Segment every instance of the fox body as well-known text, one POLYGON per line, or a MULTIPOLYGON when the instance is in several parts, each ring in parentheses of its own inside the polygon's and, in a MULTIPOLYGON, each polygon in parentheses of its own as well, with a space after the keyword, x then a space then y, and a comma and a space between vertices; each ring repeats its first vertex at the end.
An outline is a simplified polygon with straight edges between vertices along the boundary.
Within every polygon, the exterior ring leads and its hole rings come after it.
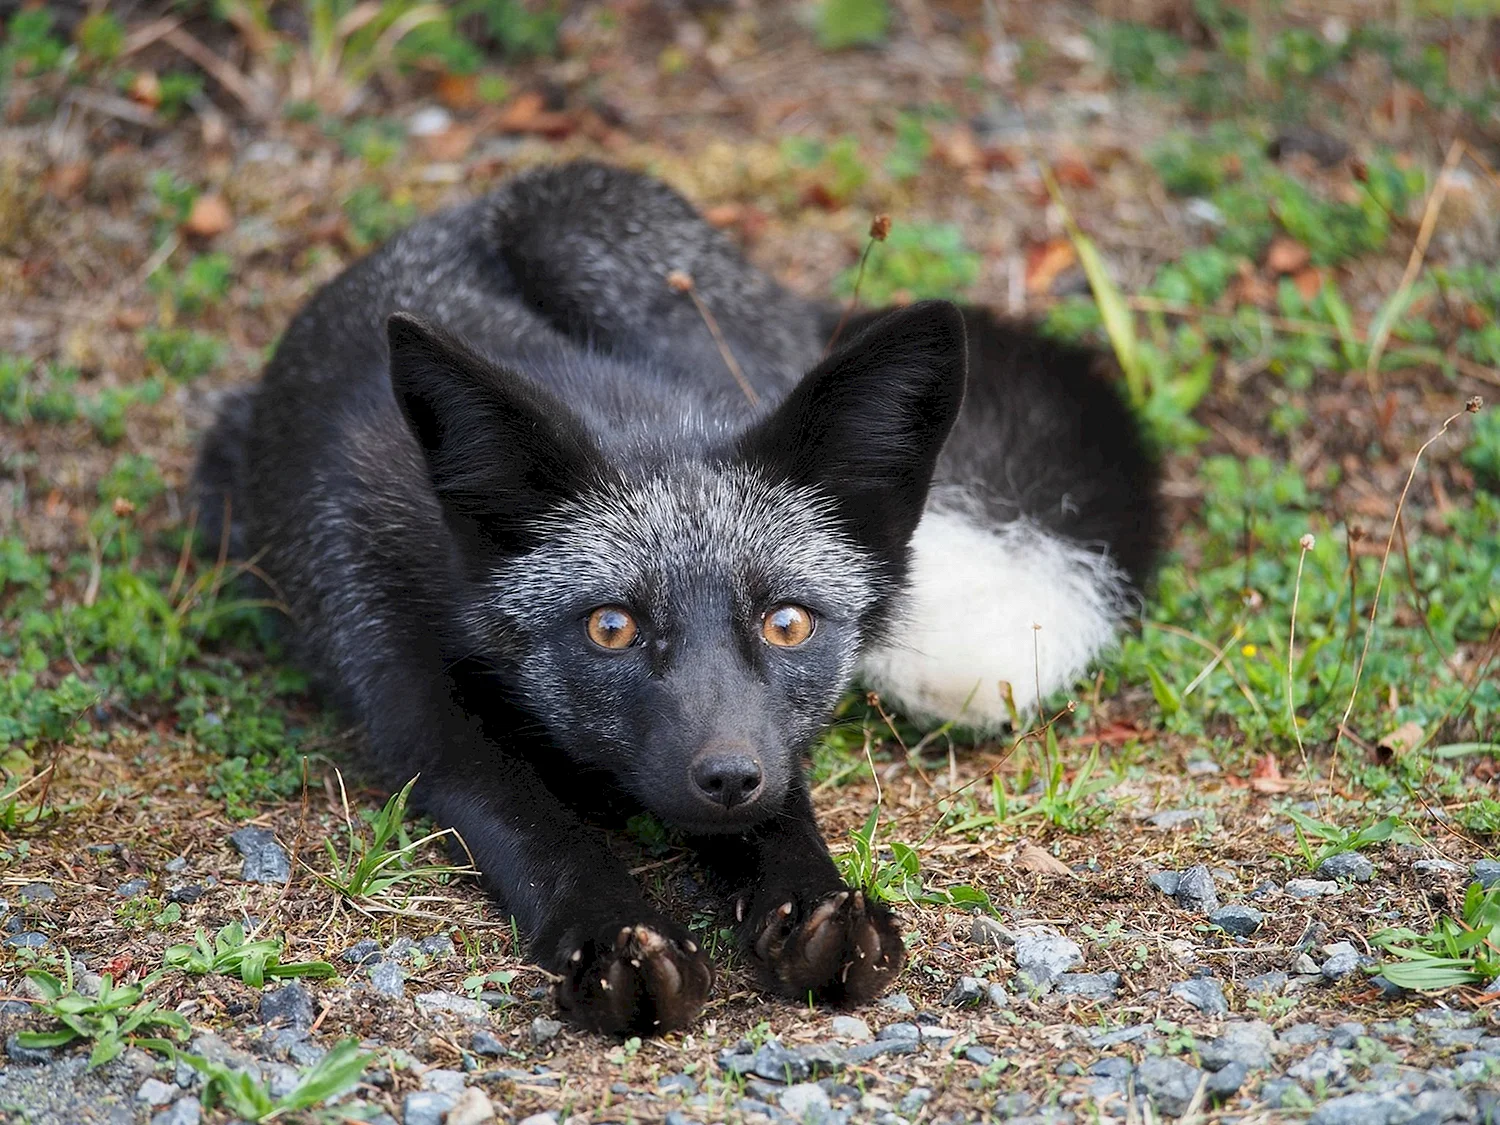
POLYGON ((914 715, 986 727, 1005 721, 1004 683, 1021 699, 1066 685, 1110 639, 1138 593, 1155 537, 1154 467, 1094 356, 940 301, 854 317, 825 357, 838 311, 795 296, 752 267, 673 190, 642 176, 586 162, 527 173, 478 201, 422 220, 329 283, 292 322, 258 386, 226 399, 198 466, 203 518, 262 570, 289 607, 302 652, 394 781, 421 773, 420 798, 441 824, 457 829, 538 961, 559 975, 558 1005, 576 1021, 605 1031, 655 1032, 688 1024, 705 1000, 713 970, 686 930, 646 900, 600 834, 612 815, 648 809, 685 836, 732 897, 747 955, 768 988, 793 998, 855 1004, 880 992, 901 968, 904 946, 891 912, 843 882, 815 825, 801 758, 856 676, 914 715), (696 303, 671 276, 684 273, 717 323, 758 404, 735 383, 696 303))

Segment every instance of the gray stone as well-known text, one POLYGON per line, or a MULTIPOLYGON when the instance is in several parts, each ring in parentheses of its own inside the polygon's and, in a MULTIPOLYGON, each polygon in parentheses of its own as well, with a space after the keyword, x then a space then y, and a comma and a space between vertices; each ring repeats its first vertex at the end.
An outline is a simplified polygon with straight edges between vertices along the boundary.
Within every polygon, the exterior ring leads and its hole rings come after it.
POLYGON ((951 1041, 957 1037, 959 1033, 955 1030, 938 1025, 924 1023, 919 1025, 920 1038, 922 1042, 936 1043, 940 1045, 951 1041))
POLYGON ((1098 1060, 1089 1067, 1086 1073, 1091 1076, 1123 1080, 1129 1077, 1134 1070, 1134 1064, 1127 1058, 1116 1056, 1109 1056, 1098 1060))
POLYGON ((886 1026, 877 1033, 877 1040, 884 1041, 904 1041, 909 1040, 916 1041, 921 1039, 921 1029, 915 1024, 907 1022, 897 1022, 886 1026))
POLYGON ((180 1095, 180 1089, 174 1084, 161 1081, 155 1078, 147 1078, 136 1091, 136 1100, 153 1107, 167 1105, 180 1095))
POLYGON ((145 879, 133 879, 119 885, 116 889, 115 893, 117 897, 132 898, 137 896, 149 888, 149 881, 145 879))
POLYGON ((1160 1111, 1171 1116, 1180 1116, 1194 1097, 1200 1082, 1204 1080, 1204 1072, 1178 1059, 1161 1056, 1146 1056, 1137 1069, 1137 1085, 1145 1092, 1160 1111))
POLYGON ((1299 955, 1293 964, 1292 971, 1299 976, 1321 976, 1321 967, 1311 956, 1304 952, 1299 955))
POLYGON ((724 1050, 717 1057, 717 1064, 721 1070, 734 1075, 742 1075, 750 1073, 754 1066, 754 1053, 749 1051, 724 1050))
POLYGON ((1489 859, 1481 859, 1474 864, 1472 871, 1474 876, 1480 883, 1482 887, 1487 888, 1500 881, 1500 861, 1489 859))
POLYGON ((369 972, 370 987, 379 994, 395 998, 404 996, 405 973, 399 964, 393 961, 380 960, 374 963, 369 972))
POLYGON ((1291 1077, 1312 1085, 1320 1083, 1329 1086, 1340 1084, 1347 1075, 1347 1067, 1340 1052, 1332 1048, 1318 1048, 1295 1064, 1287 1068, 1287 1074, 1291 1077))
POLYGON ((46 946, 49 940, 46 935, 36 931, 20 932, 5 939, 2 944, 6 947, 13 948, 40 948, 46 946))
POLYGON ((669 1111, 666 1115, 664 1121, 664 1125, 703 1125, 698 1119, 690 1117, 680 1111, 669 1111))
POLYGON ((12 1033, 7 1038, 5 1046, 6 1055, 13 1062, 25 1065, 39 1065, 51 1062, 54 1057, 54 1051, 50 1048, 27 1047, 20 1044, 18 1037, 20 1033, 12 1033))
POLYGON ((1248 1079, 1249 1069, 1242 1061, 1231 1062, 1210 1075, 1206 1084, 1206 1093, 1211 1099, 1224 1100, 1238 1093, 1248 1079))
POLYGON ((451 1095, 457 1098, 462 1092, 466 1084, 466 1076, 460 1072, 444 1068, 434 1068, 423 1073, 420 1080, 421 1088, 439 1093, 451 1095))
POLYGON ((1154 1031, 1153 1025, 1148 1022, 1107 1031, 1094 1033, 1089 1038, 1090 1045, 1097 1049, 1105 1049, 1144 1039, 1152 1035, 1154 1031))
POLYGON ((22 886, 17 893, 17 897, 21 902, 30 903, 40 903, 56 901, 57 897, 55 890, 47 883, 36 882, 22 886))
POLYGON ((394 939, 386 948, 384 955, 387 960, 409 961, 418 950, 418 944, 407 936, 403 935, 394 939))
POLYGON ((1262 926, 1265 916, 1263 912, 1253 907, 1240 904, 1221 906, 1210 914, 1209 921, 1225 932, 1235 936, 1251 936, 1262 926))
POLYGON ((834 1036, 856 1042, 862 1042, 869 1041, 872 1037, 872 1033, 866 1021, 858 1017, 843 1015, 833 1017, 831 1024, 831 1031, 834 1036))
POLYGON ((381 948, 377 941, 365 938, 340 954, 340 959, 351 965, 364 966, 376 963, 381 960, 381 948))
POLYGON ((487 1005, 454 993, 443 991, 434 991, 415 995, 414 1001, 420 1013, 429 1017, 439 1013, 451 1015, 466 1022, 483 1024, 487 1022, 489 1009, 487 1005))
POLYGON ((811 1075, 811 1067, 800 1055, 773 1039, 769 1041, 756 1051, 753 1058, 752 1072, 767 1080, 788 1084, 801 1083, 811 1075))
POLYGON ((1199 864, 1181 873, 1174 896, 1177 902, 1182 908, 1204 914, 1209 914, 1218 908, 1219 902, 1213 877, 1207 866, 1199 864))
POLYGON ((1148 878, 1149 883, 1162 893, 1170 897, 1175 897, 1180 881, 1180 874, 1175 871, 1165 870, 1151 874, 1148 878))
POLYGON ((1316 1109, 1309 1120, 1311 1125, 1404 1125, 1416 1116, 1415 1110, 1405 1098, 1389 1093, 1369 1093, 1361 1092, 1329 1100, 1316 1109))
POLYGON ((987 948, 1005 948, 1014 944, 1014 936, 992 917, 976 914, 971 920, 968 937, 971 943, 987 948))
POLYGON ((1305 1022, 1289 1026, 1280 1032, 1279 1037, 1283 1044, 1291 1046, 1301 1046, 1327 1042, 1328 1037, 1326 1031, 1319 1025, 1305 1022))
POLYGON ((1360 965, 1361 955, 1352 945, 1346 942, 1341 942, 1329 947, 1330 955, 1321 966, 1321 972, 1324 978, 1331 982, 1338 981, 1356 971, 1360 965))
POLYGON ((1000 1095, 994 1104, 993 1111, 997 1119, 1004 1120, 1018 1119, 1029 1113, 1036 1105, 1036 1096, 1024 1091, 1017 1091, 1000 1095))
POLYGON ((998 983, 991 983, 987 990, 987 997, 991 1006, 1002 1009, 1010 1008, 1011 998, 1004 986, 998 983))
POLYGON ((436 959, 445 959, 454 955, 455 947, 451 937, 447 934, 435 934, 420 940, 417 944, 418 949, 428 957, 436 959))
POLYGON ((978 1044, 972 1044, 964 1049, 963 1057, 967 1060, 981 1066, 987 1066, 994 1062, 996 1056, 988 1049, 978 1044))
POLYGON ((456 1099, 448 1095, 427 1091, 420 1091, 407 1094, 404 1100, 402 1118, 404 1125, 441 1125, 442 1119, 453 1107, 456 1099))
POLYGON ((1185 1001, 1206 1015, 1218 1017, 1228 1014, 1229 1008, 1219 981, 1206 977, 1201 977, 1173 984, 1170 989, 1171 994, 1185 1001))
POLYGON ((838 1073, 846 1068, 846 1058, 843 1050, 833 1045, 813 1043, 800 1046, 796 1049, 798 1054, 809 1067, 812 1076, 817 1077, 838 1073))
POLYGON ((1347 851, 1328 856, 1319 863, 1314 873, 1315 877, 1322 880, 1349 880, 1362 883, 1368 882, 1374 877, 1375 869, 1371 861, 1356 851, 1347 851))
POLYGON ((912 1089, 902 1098, 897 1108, 900 1114, 910 1117, 918 1113, 933 1097, 933 1092, 930 1088, 918 1086, 912 1089))
POLYGON ((860 1065, 886 1055, 914 1054, 919 1048, 920 1038, 896 1039, 878 1040, 874 1042, 854 1045, 845 1050, 844 1057, 850 1065, 860 1065))
POLYGON ((1254 976, 1245 980, 1242 986, 1249 993, 1260 995, 1279 995, 1286 987, 1290 979, 1288 973, 1281 971, 1272 971, 1254 976))
POLYGON ((476 1030, 471 1039, 471 1050, 477 1055, 485 1057, 498 1057, 505 1053, 505 1049, 502 1043, 493 1035, 489 1032, 484 1030, 476 1030))
POLYGON ((1107 1001, 1115 999, 1122 982, 1121 976, 1118 972, 1109 971, 1101 973, 1063 973, 1056 978, 1055 985, 1056 992, 1060 995, 1077 997, 1081 999, 1097 1001, 1107 1001))
POLYGON ((168 1109, 154 1116, 151 1120, 151 1125, 198 1125, 201 1120, 201 1105, 196 1097, 180 1097, 168 1109))
POLYGON ((657 1083, 657 1088, 662 1091, 679 1094, 684 1097, 690 1097, 698 1093, 698 1084, 690 1075, 679 1073, 662 1076, 657 1083))
MULTIPOLYGON (((517 1125, 557 1125, 557 1118, 556 1113, 546 1112, 531 1115, 521 1120, 517 1125)), ((409 1121, 406 1125, 410 1125, 409 1121)))
POLYGON ((197 902, 207 894, 207 888, 200 884, 188 884, 169 889, 166 895, 166 899, 169 903, 190 904, 197 902))
POLYGON ((1014 953, 1019 971, 1037 986, 1050 985, 1057 976, 1078 966, 1083 962, 1082 952, 1077 943, 1062 935, 1039 932, 1017 935, 1014 953))
POLYGON ((296 1067, 285 1064, 277 1064, 272 1066, 267 1086, 272 1098, 279 1099, 288 1095, 299 1084, 299 1074, 296 1067))
POLYGON ((164 869, 167 873, 176 874, 180 873, 186 870, 188 866, 188 860, 186 856, 178 856, 166 862, 164 869))
POLYGON ((832 1108, 828 1094, 816 1083, 807 1082, 789 1086, 781 1093, 780 1102, 782 1110, 798 1121, 810 1123, 822 1121, 832 1108))
POLYGON ((267 829, 247 826, 233 833, 229 838, 244 858, 241 874, 242 881, 265 884, 283 884, 289 881, 291 875, 290 860, 285 850, 276 842, 274 833, 267 829))
POLYGON ((1307 1104, 1308 1099, 1303 1088, 1290 1078, 1269 1079, 1260 1086, 1259 1097, 1269 1108, 1278 1109, 1296 1107, 1307 1104))
POLYGON ((1199 1046, 1199 1057, 1204 1066, 1217 1071, 1235 1062, 1243 1063, 1248 1069, 1267 1069, 1272 1065, 1275 1034, 1270 1025, 1262 1021, 1235 1021, 1224 1024, 1218 1037, 1199 1046))
POLYGON ((1171 830, 1201 821, 1204 815, 1204 811, 1200 809, 1174 809, 1159 812, 1149 817, 1146 822, 1154 827, 1165 830, 1171 830))
POLYGON ((534 1047, 540 1048, 548 1044, 559 1035, 562 1029, 561 1021, 544 1017, 537 1017, 532 1020, 530 1027, 530 1038, 534 1047))
POLYGON ((1429 876, 1450 873, 1462 872, 1464 869, 1462 865, 1443 858, 1429 858, 1418 860, 1412 863, 1412 869, 1416 874, 1429 876))
POLYGON ((945 996, 943 1003, 951 1007, 967 1007, 977 1005, 986 995, 987 983, 983 978, 962 975, 945 996))
POLYGON ((1337 895, 1341 893, 1339 885, 1335 881, 1303 878, 1288 880, 1284 887, 1284 892, 1293 898, 1306 899, 1337 895))
POLYGON ((489 1098, 479 1088, 468 1088, 457 1095, 455 1104, 445 1120, 445 1125, 493 1125, 496 1119, 495 1109, 489 1098))
POLYGON ((294 980, 278 989, 268 990, 262 994, 258 1011, 260 1021, 264 1024, 275 1024, 304 1029, 310 1026, 314 1018, 312 997, 299 981, 294 980))
POLYGON ((881 998, 878 1003, 882 1007, 900 1014, 911 1014, 916 1010, 905 992, 896 992, 881 998))

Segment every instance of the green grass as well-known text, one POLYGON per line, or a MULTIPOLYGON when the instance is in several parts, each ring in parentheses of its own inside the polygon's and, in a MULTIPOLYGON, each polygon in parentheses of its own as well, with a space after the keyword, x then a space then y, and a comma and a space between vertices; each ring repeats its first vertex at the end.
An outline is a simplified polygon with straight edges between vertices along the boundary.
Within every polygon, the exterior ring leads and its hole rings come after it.
POLYGON ((283 943, 277 939, 248 940, 241 922, 236 920, 221 928, 211 940, 200 927, 193 942, 168 947, 163 956, 165 967, 196 975, 215 973, 236 976, 252 988, 261 988, 267 978, 276 979, 305 977, 319 979, 335 976, 335 968, 324 961, 298 962, 281 962, 283 943))
POLYGON ((1383 930, 1371 935, 1371 942, 1395 959, 1383 961, 1378 971, 1395 985, 1415 990, 1436 991, 1490 980, 1500 975, 1500 884, 1486 889, 1476 882, 1469 885, 1458 918, 1443 915, 1425 935, 1404 927, 1383 930))

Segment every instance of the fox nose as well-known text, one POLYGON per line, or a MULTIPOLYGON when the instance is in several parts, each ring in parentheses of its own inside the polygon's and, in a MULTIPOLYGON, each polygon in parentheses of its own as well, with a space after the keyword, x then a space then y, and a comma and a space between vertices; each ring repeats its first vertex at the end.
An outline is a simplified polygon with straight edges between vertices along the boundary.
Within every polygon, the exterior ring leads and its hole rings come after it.
POLYGON ((762 787, 763 775, 761 765, 756 756, 747 749, 706 750, 696 758, 691 768, 691 776, 700 793, 709 800, 728 809, 747 802, 757 796, 762 787))

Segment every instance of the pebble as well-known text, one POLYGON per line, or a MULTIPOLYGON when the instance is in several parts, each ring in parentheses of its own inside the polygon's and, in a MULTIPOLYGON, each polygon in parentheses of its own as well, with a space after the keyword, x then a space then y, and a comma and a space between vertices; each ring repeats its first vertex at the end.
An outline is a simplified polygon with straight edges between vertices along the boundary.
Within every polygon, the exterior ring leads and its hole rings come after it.
POLYGON ((340 959, 351 965, 362 966, 375 963, 381 961, 381 949, 379 943, 370 939, 364 939, 340 954, 340 959))
POLYGON ((489 1098, 479 1088, 468 1088, 459 1095, 445 1118, 445 1125, 487 1125, 496 1119, 495 1110, 489 1098))
POLYGON ((909 1117, 914 1115, 933 1098, 933 1092, 930 1088, 918 1086, 912 1089, 902 1098, 897 1108, 898 1112, 909 1117))
POLYGON ((1320 976, 1322 971, 1321 966, 1306 953, 1299 954, 1292 967, 1292 972, 1302 976, 1320 976))
POLYGON ((833 1017, 831 1024, 832 1034, 836 1037, 857 1042, 866 1042, 872 1039, 872 1033, 866 1021, 858 1017, 843 1015, 833 1017))
POLYGON ((174 1084, 161 1081, 155 1078, 148 1078, 139 1087, 136 1094, 136 1100, 154 1107, 167 1105, 180 1095, 180 1089, 174 1084))
POLYGON ((1333 854, 1323 859, 1318 865, 1314 873, 1316 878, 1324 880, 1338 880, 1343 879, 1363 883, 1368 882, 1373 878, 1375 871, 1373 863, 1358 852, 1350 851, 1333 854))
POLYGON ((1251 936, 1260 928, 1264 921, 1265 915, 1261 910, 1245 905, 1226 905, 1212 912, 1208 918, 1211 923, 1227 933, 1236 936, 1251 936))
POLYGON ((1140 1088, 1148 1095, 1160 1111, 1175 1117, 1181 1115, 1191 1101, 1203 1076, 1202 1071, 1178 1059, 1161 1056, 1146 1056, 1137 1069, 1137 1081, 1140 1088))
POLYGON ((1039 987, 1050 985, 1057 976, 1082 964, 1084 955, 1077 943, 1062 935, 1039 932, 1017 935, 1014 952, 1019 971, 1039 987))
POLYGON ((1269 1079, 1260 1086, 1259 1097, 1269 1108, 1278 1109, 1287 1107, 1289 1103, 1300 1106, 1305 1103, 1306 1095, 1301 1086, 1291 1079, 1269 1079))
POLYGON ((56 901, 57 896, 53 888, 49 884, 37 882, 25 885, 16 893, 21 902, 38 903, 56 901))
POLYGON ((702 1123, 696 1119, 690 1117, 679 1111, 671 1111, 666 1114, 664 1121, 664 1125, 702 1125, 702 1123))
POLYGON ((420 1091, 407 1094, 403 1102, 403 1125, 441 1125, 442 1117, 455 1106, 455 1099, 450 1096, 429 1091, 420 1091))
POLYGON ((18 1040, 19 1033, 13 1033, 7 1037, 5 1047, 6 1055, 13 1062, 25 1065, 39 1065, 51 1062, 54 1056, 53 1050, 49 1048, 39 1048, 22 1046, 18 1040))
POLYGON ((1014 936, 993 918, 986 915, 975 915, 971 922, 968 936, 971 943, 988 948, 1004 948, 1013 945, 1015 941, 1014 936))
POLYGON ((1122 982, 1119 972, 1109 971, 1101 973, 1064 973, 1058 976, 1055 982, 1055 987, 1058 995, 1075 996, 1086 1000, 1101 1001, 1114 1000, 1122 982))
POLYGON ((1388 1093, 1366 1093, 1362 1092, 1332 1099, 1319 1106, 1309 1119, 1310 1125, 1402 1125, 1417 1115, 1407 1099, 1388 1093))
POLYGON ((415 995, 414 1000, 419 1012, 429 1016, 440 1012, 449 1014, 470 1023, 485 1023, 488 1019, 489 1008, 478 1001, 446 991, 434 991, 415 995))
POLYGON ((1004 986, 998 983, 992 983, 987 990, 988 1000, 993 1007, 1003 1009, 1010 1008, 1011 998, 1004 986))
POLYGON ((943 1003, 950 1007, 967 1007, 975 1005, 985 998, 988 983, 982 978, 962 975, 945 996, 943 1003))
POLYGON ((373 990, 383 995, 400 999, 404 994, 405 973, 400 965, 393 961, 382 960, 375 963, 369 972, 369 981, 373 990))
POLYGON ((1331 982, 1335 982, 1353 973, 1360 966, 1361 954, 1348 942, 1341 942, 1328 947, 1330 954, 1321 967, 1322 977, 1331 982))
POLYGON ((800 1083, 788 1087, 781 1093, 780 1100, 781 1109, 798 1121, 809 1122, 820 1121, 831 1110, 831 1103, 828 1095, 817 1083, 800 1083))
POLYGON ((1238 1021, 1225 1024, 1218 1037, 1199 1046, 1199 1057, 1204 1066, 1212 1070, 1218 1070, 1237 1062, 1250 1069, 1267 1069, 1272 1065, 1275 1034, 1270 1025, 1262 1021, 1238 1021))
POLYGON ((439 106, 428 106, 417 110, 407 119, 407 130, 410 135, 416 137, 430 137, 445 133, 453 125, 453 119, 447 110, 439 106))
POLYGON ((886 996, 880 999, 879 1004, 882 1007, 900 1014, 912 1014, 916 1009, 905 992, 897 992, 886 996))
POLYGON ((1171 994, 1183 1000, 1206 1015, 1217 1017, 1229 1014, 1229 1008, 1220 983, 1212 978, 1202 977, 1173 984, 1170 989, 1171 994))
POLYGON ((258 1014, 261 1023, 282 1025, 302 1029, 309 1028, 314 1018, 312 997, 299 981, 293 981, 278 989, 268 990, 262 994, 259 1005, 258 1014))
POLYGON ((438 1093, 451 1095, 457 1098, 464 1090, 466 1082, 465 1075, 457 1071, 441 1068, 434 1068, 423 1073, 420 1080, 422 1088, 438 1093))
POLYGON ((1462 872, 1464 869, 1461 864, 1442 858, 1419 859, 1412 863, 1412 870, 1417 874, 1430 876, 1443 873, 1462 872))
POLYGON ((1181 873, 1173 896, 1182 908, 1206 914, 1211 913, 1218 908, 1219 902, 1212 874, 1205 865, 1197 865, 1181 873))
POLYGON ((1290 879, 1283 888, 1285 893, 1295 898, 1304 899, 1341 894, 1341 890, 1337 883, 1332 881, 1307 878, 1290 879))
POLYGON ((1234 1061, 1210 1074, 1205 1085, 1205 1090, 1208 1096, 1222 1100, 1229 1098, 1238 1093, 1248 1079, 1249 1068, 1242 1062, 1234 1061))
POLYGON ((506 1051, 503 1045, 494 1035, 484 1030, 474 1031, 471 1041, 471 1049, 475 1054, 485 1057, 499 1057, 506 1051))
POLYGON ((994 1062, 996 1056, 989 1049, 977 1044, 972 1044, 964 1049, 964 1058, 969 1061, 981 1066, 987 1066, 994 1062))
POLYGON ((151 1125, 199 1125, 201 1118, 201 1105, 196 1097, 180 1097, 170 1108, 154 1116, 151 1120, 151 1125))
POLYGON ((1162 893, 1170 897, 1175 896, 1180 880, 1180 875, 1175 871, 1165 870, 1154 873, 1148 877, 1148 881, 1151 885, 1162 893))
POLYGON ((1482 859, 1475 863, 1472 870, 1474 876, 1484 888, 1488 888, 1500 881, 1500 861, 1489 859, 1482 859))
POLYGON ((810 1076, 811 1067, 799 1054, 786 1048, 778 1041, 773 1039, 764 1044, 753 1056, 751 1072, 770 1081, 791 1084, 802 1082, 810 1076))
POLYGON ((1159 812, 1149 817, 1146 822, 1154 827, 1165 830, 1171 830, 1195 823, 1202 819, 1204 814, 1202 809, 1174 809, 1159 812))
POLYGON ((115 893, 117 897, 132 898, 147 890, 150 884, 147 879, 133 879, 119 885, 116 889, 115 893))
POLYGON ((285 850, 276 842, 274 833, 267 829, 247 826, 230 835, 229 839, 244 857, 241 874, 242 881, 265 884, 285 884, 291 877, 290 860, 285 850))
POLYGON ((40 948, 46 946, 49 940, 46 935, 36 931, 20 932, 5 939, 3 945, 10 948, 40 948))
POLYGON ((1332 1048, 1319 1048, 1297 1063, 1287 1068, 1288 1076, 1313 1085, 1321 1083, 1326 1086, 1339 1084, 1347 1076, 1347 1067, 1340 1052, 1332 1048))
POLYGON ((1328 1037, 1323 1028, 1317 1024, 1309 1023, 1298 1023, 1285 1028, 1279 1035, 1281 1042, 1290 1046, 1302 1046, 1326 1042, 1328 1037))
POLYGON ((675 1093, 685 1097, 690 1097, 698 1093, 698 1084, 692 1077, 686 1074, 679 1073, 662 1076, 657 1082, 657 1089, 675 1093))
POLYGON ((905 1022, 897 1022, 886 1026, 877 1033, 877 1041, 919 1041, 921 1036, 921 1030, 916 1024, 905 1022))
POLYGON ((559 1035, 562 1029, 561 1021, 544 1017, 537 1017, 532 1020, 530 1027, 530 1038, 534 1047, 540 1048, 549 1043, 559 1035))
POLYGON ((1243 988, 1249 993, 1275 995, 1280 993, 1284 990, 1290 979, 1288 973, 1280 971, 1272 971, 1248 978, 1243 983, 1243 988))
POLYGON ((911 1054, 917 1052, 920 1039, 887 1039, 853 1046, 845 1050, 844 1057, 849 1065, 860 1065, 886 1055, 911 1054))
POLYGON ((165 897, 169 903, 192 904, 200 900, 207 892, 207 887, 200 884, 189 884, 170 889, 165 897))
POLYGON ((417 948, 420 952, 433 959, 443 959, 453 956, 455 952, 455 946, 450 936, 446 934, 435 934, 422 939, 417 944, 417 948))
POLYGON ((165 863, 164 869, 167 873, 176 874, 180 873, 186 870, 189 862, 186 856, 177 856, 165 863))

